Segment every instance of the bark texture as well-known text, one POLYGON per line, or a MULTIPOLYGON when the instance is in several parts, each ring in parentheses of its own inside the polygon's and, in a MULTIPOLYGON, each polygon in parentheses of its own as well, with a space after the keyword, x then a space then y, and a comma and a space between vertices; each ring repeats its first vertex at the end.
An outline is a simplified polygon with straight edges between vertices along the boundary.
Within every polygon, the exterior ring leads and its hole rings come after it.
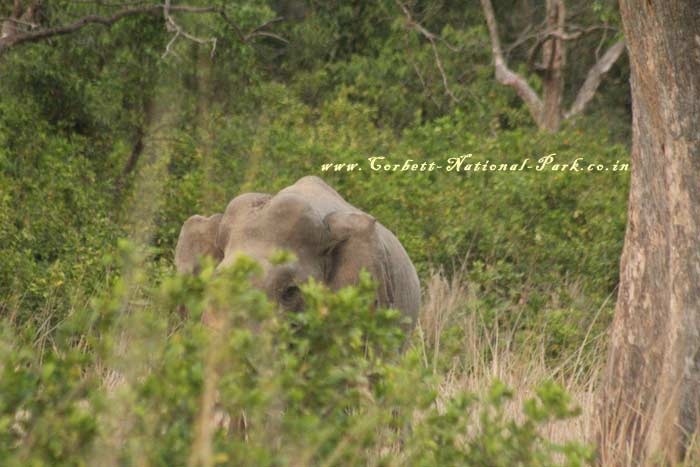
POLYGON ((683 458, 689 441, 700 423, 700 47, 700 4, 695 0, 619 0, 631 66, 631 86, 633 102, 633 129, 632 170, 627 229, 621 263, 620 289, 611 333, 608 360, 600 395, 598 438, 602 465, 647 465, 653 462, 676 463, 683 458))
POLYGON ((562 118, 562 100, 564 89, 564 76, 563 71, 565 64, 566 57, 564 41, 560 38, 565 32, 566 15, 563 0, 546 0, 546 21, 548 30, 554 32, 542 47, 542 66, 543 74, 542 78, 543 96, 543 106, 540 118, 542 127, 547 130, 558 131, 562 118))

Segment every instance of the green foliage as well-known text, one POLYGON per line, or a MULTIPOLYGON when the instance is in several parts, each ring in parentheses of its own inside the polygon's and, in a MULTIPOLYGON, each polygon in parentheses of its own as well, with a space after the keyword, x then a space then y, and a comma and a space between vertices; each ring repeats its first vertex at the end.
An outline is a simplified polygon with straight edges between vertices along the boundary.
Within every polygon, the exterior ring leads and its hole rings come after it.
POLYGON ((153 287, 138 264, 143 258, 130 244, 122 242, 112 285, 85 310, 78 310, 66 319, 52 347, 37 355, 33 346, 33 329, 25 328, 25 335, 14 335, 9 327, 3 327, 0 391, 1 454, 10 465, 64 465, 112 459, 121 463, 144 462, 157 465, 184 465, 187 460, 210 458, 216 464, 254 465, 375 463, 384 465, 400 459, 418 465, 555 465, 560 458, 568 465, 580 465, 591 460, 590 450, 581 444, 552 444, 538 432, 549 423, 578 415, 559 386, 546 382, 522 408, 522 420, 511 419, 503 408, 512 393, 499 381, 483 396, 460 392, 446 400, 437 401, 436 379, 429 377, 415 352, 397 353, 403 339, 396 310, 374 309, 374 285, 365 273, 357 288, 348 288, 334 294, 318 283, 304 286, 305 312, 288 315, 271 306, 261 292, 250 287, 249 278, 260 270, 246 257, 215 276, 211 264, 198 276, 174 276, 153 287), (198 318, 204 311, 219 317, 217 329, 204 327, 198 318), (180 305, 187 305, 191 316, 175 324, 170 319, 180 305), (127 292, 140 282, 138 297, 127 292))
MULTIPOLYGON (((0 60, 0 458, 16 465, 62 465, 86 463, 98 453, 107 462, 127 464, 139 458, 158 465, 180 465, 213 449, 213 463, 262 465, 390 463, 492 465, 580 464, 591 456, 581 445, 553 445, 537 431, 550 421, 575 415, 559 389, 546 384, 515 419, 504 413, 512 395, 497 382, 488 394, 458 394, 440 400, 438 382, 465 356, 463 319, 476 314, 485 324, 512 333, 512 345, 520 349, 541 340, 546 365, 560 365, 572 356, 595 365, 594 341, 610 321, 625 223, 628 172, 374 172, 366 158, 383 155, 387 163, 436 162, 471 152, 472 162, 517 163, 556 152, 558 162, 627 163, 629 127, 628 66, 624 61, 612 70, 586 114, 554 135, 538 132, 518 95, 494 81, 489 39, 478 2, 407 2, 415 20, 440 37, 433 45, 409 22, 396 2, 253 0, 233 2, 191 2, 191 6, 218 5, 245 33, 281 15, 286 19, 267 28, 289 41, 262 35, 242 44, 231 25, 217 15, 176 13, 177 22, 195 35, 218 38, 216 50, 179 38, 168 57, 162 57, 171 38, 160 15, 133 16, 107 28, 93 25, 71 34, 10 49, 0 60), (435 365, 427 365, 413 341, 402 341, 395 312, 370 307, 372 286, 365 277, 359 287, 331 294, 318 283, 306 286, 307 311, 284 317, 245 281, 257 268, 244 262, 227 274, 214 276, 211 267, 198 277, 172 276, 173 251, 182 224, 190 215, 222 212, 231 198, 245 191, 274 192, 309 174, 320 175, 356 206, 372 214, 399 237, 424 280, 434 268, 463 269, 474 299, 457 310, 442 330, 435 365), (212 308, 225 317, 226 332, 216 334, 200 323, 212 308), (200 426, 204 412, 230 417, 210 433, 200 426), (325 163, 359 163, 363 171, 322 171, 325 163)), ((600 50, 619 37, 601 28, 569 48, 565 100, 570 102, 600 50)), ((57 2, 41 4, 42 26, 61 24, 84 15, 113 13, 104 2, 57 2)), ((541 7, 504 16, 521 2, 495 0, 504 46, 514 43, 529 23, 540 21, 541 7)), ((588 3, 573 0, 567 4, 583 28, 599 23, 620 27, 614 1, 588 3)), ((527 69, 527 46, 511 48, 509 60, 537 89, 541 77, 527 69)), ((492 347, 484 346, 484 360, 495 358, 492 347)))

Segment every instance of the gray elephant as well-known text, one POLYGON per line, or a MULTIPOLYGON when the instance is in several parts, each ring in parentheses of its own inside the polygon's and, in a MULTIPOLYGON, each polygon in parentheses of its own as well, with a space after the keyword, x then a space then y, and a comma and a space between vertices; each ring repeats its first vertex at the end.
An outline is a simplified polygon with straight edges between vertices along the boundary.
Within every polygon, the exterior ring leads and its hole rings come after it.
POLYGON ((392 233, 372 217, 346 202, 336 191, 317 176, 306 176, 276 194, 247 193, 238 196, 229 203, 224 213, 206 217, 196 215, 189 218, 182 227, 175 252, 175 262, 178 272, 197 273, 201 256, 210 256, 218 263, 217 270, 235 262, 236 255, 245 254, 260 262, 264 272, 255 284, 286 310, 300 311, 304 305, 299 286, 311 277, 335 290, 356 283, 361 269, 367 270, 378 284, 377 301, 381 306, 398 309, 411 322, 404 327, 410 331, 415 324, 420 304, 420 287, 415 268, 402 245, 392 233), (271 255, 280 250, 290 250, 297 258, 293 261, 278 266, 269 260, 271 255))

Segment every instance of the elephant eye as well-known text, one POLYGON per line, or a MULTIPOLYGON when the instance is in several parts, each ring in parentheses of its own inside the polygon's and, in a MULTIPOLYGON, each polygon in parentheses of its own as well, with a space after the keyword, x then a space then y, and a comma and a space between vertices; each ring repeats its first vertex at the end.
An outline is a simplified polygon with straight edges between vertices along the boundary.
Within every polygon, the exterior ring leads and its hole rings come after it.
POLYGON ((281 295, 281 300, 284 302, 291 302, 300 295, 300 289, 295 284, 290 286, 286 287, 283 291, 281 295))

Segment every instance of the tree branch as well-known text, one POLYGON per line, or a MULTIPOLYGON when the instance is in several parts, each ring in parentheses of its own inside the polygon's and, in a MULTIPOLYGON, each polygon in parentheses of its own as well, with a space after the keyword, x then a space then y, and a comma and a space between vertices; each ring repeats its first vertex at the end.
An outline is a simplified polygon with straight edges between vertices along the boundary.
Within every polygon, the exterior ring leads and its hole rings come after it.
POLYGON ((169 43, 170 47, 177 37, 182 36, 199 43, 215 43, 216 39, 201 39, 186 32, 176 23, 169 12, 183 12, 199 14, 211 13, 220 15, 233 29, 241 42, 247 43, 251 38, 264 35, 286 42, 286 40, 275 34, 260 30, 279 20, 274 20, 257 27, 250 34, 244 34, 238 25, 230 19, 223 8, 211 6, 203 7, 180 5, 170 5, 170 1, 166 0, 165 4, 140 5, 123 9, 108 16, 87 15, 71 23, 54 27, 14 33, 0 38, 0 56, 11 47, 26 43, 37 42, 51 37, 71 34, 89 25, 96 24, 108 27, 125 18, 138 15, 163 13, 168 30, 176 33, 169 43))
POLYGON ((404 36, 404 40, 406 51, 406 55, 410 64, 411 64, 422 86, 423 90, 431 100, 436 107, 440 107, 440 105, 435 98, 431 90, 428 86, 419 68, 416 63, 413 59, 413 55, 409 43, 409 35, 408 31, 405 31, 404 36))
POLYGON ((540 124, 542 109, 542 102, 538 95, 529 85, 524 78, 509 69, 504 59, 497 28, 493 7, 490 0, 481 0, 482 7, 486 19, 492 47, 492 52, 494 59, 495 75, 498 82, 505 85, 512 87, 525 102, 531 115, 537 124, 540 124))
POLYGON ((105 7, 110 7, 114 8, 125 7, 142 6, 148 4, 149 2, 145 0, 138 0, 119 2, 114 2, 102 0, 68 0, 72 3, 83 4, 90 4, 105 7))
POLYGON ((105 17, 94 15, 88 15, 72 23, 66 25, 26 32, 17 33, 4 37, 0 41, 0 54, 4 53, 9 48, 20 44, 40 41, 49 37, 69 34, 77 31, 90 24, 100 24, 108 27, 122 19, 131 16, 149 13, 156 13, 162 9, 162 5, 151 5, 147 6, 131 8, 120 11, 110 16, 105 17))
POLYGON ((595 25, 587 28, 583 28, 577 27, 573 31, 569 32, 561 32, 557 30, 545 32, 545 40, 549 36, 553 36, 563 40, 574 40, 579 38, 590 33, 598 30, 609 31, 617 31, 617 29, 613 27, 606 25, 595 25))
POLYGON ((569 111, 565 113, 564 118, 569 119, 581 113, 593 98, 604 76, 618 59, 625 49, 625 44, 624 40, 620 40, 608 49, 598 62, 589 70, 587 77, 585 81, 579 90, 575 101, 569 111))
POLYGON ((214 37, 207 39, 202 39, 187 32, 176 22, 170 13, 172 8, 171 4, 171 0, 165 0, 163 10, 163 14, 166 24, 166 28, 169 32, 173 32, 174 34, 172 38, 168 43, 165 51, 162 56, 164 59, 168 54, 172 53, 172 47, 179 37, 182 36, 189 40, 201 45, 207 44, 211 43, 211 51, 210 56, 213 57, 216 51, 217 39, 214 37))
POLYGON ((528 24, 518 36, 515 41, 506 48, 506 57, 509 57, 511 53, 521 45, 534 38, 539 34, 535 33, 531 33, 533 26, 532 24, 528 24))
MULTIPOLYGON (((535 56, 541 47, 549 40, 554 38, 566 41, 576 40, 585 35, 598 30, 602 30, 606 33, 611 30, 617 32, 616 28, 605 25, 597 25, 585 29, 577 27, 576 30, 570 32, 555 30, 548 30, 535 33, 529 38, 537 38, 536 42, 531 46, 528 52, 528 63, 531 68, 534 62, 535 56)), ((535 66, 536 70, 543 68, 535 66)))
POLYGON ((18 19, 10 17, 0 17, 0 21, 5 22, 3 21, 7 21, 15 24, 18 25, 26 26, 33 29, 39 26, 36 23, 25 21, 18 19))
MULTIPOLYGON (((396 0, 397 5, 401 8, 406 18, 407 27, 413 29, 421 34, 430 42, 433 53, 435 63, 441 76, 442 81, 445 92, 450 98, 454 104, 460 100, 454 95, 449 86, 449 84, 440 56, 436 43, 436 39, 440 39, 440 37, 429 31, 419 23, 414 20, 410 10, 404 3, 399 0, 396 0)), ((454 48, 445 42, 448 48, 455 50, 454 48)))

